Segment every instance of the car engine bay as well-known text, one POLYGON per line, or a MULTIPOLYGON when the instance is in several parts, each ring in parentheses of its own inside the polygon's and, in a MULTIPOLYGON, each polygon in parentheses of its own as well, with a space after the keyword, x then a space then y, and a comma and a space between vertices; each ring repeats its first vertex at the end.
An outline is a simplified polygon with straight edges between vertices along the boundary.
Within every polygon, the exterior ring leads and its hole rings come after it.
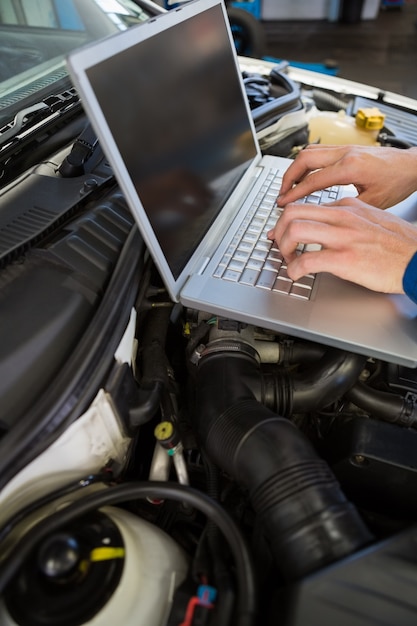
MULTIPOLYGON (((72 90, 66 89, 49 104, 54 120, 34 109, 25 120, 38 115, 36 133, 26 132, 20 142, 8 141, 0 153, 3 183, 0 193, 1 246, 0 493, 0 625, 5 626, 105 626, 117 622, 126 626, 233 626, 362 626, 373 624, 407 625, 416 623, 417 515, 413 486, 417 478, 417 371, 183 307, 170 301, 102 151, 72 90)), ((377 107, 385 123, 363 141, 402 148, 417 145, 416 110, 370 90, 322 87, 320 77, 294 72, 284 65, 244 59, 241 68, 263 152, 294 157, 307 143, 324 139, 310 137, 313 120, 323 117, 325 132, 330 133, 336 116, 340 143, 356 143, 361 136, 353 122, 359 110, 377 107)))

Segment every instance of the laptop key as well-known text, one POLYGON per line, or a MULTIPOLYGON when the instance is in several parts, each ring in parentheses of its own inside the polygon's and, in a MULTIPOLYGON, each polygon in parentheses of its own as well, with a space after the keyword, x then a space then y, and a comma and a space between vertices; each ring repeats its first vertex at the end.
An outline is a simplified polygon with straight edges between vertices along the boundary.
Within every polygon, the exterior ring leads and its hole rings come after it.
POLYGON ((262 269, 264 261, 263 259, 259 259, 251 258, 248 260, 247 267, 252 269, 259 270, 259 271, 262 269))
POLYGON ((251 231, 246 231, 242 239, 242 241, 251 242, 253 243, 257 241, 257 238, 256 233, 250 232, 251 231))
POLYGON ((249 268, 245 269, 239 281, 241 283, 252 286, 256 285, 260 272, 259 270, 251 269, 252 268, 249 268))
POLYGON ((276 281, 277 276, 276 272, 264 269, 262 270, 258 280, 255 286, 267 289, 272 289, 276 281))
POLYGON ((251 259, 255 259, 263 261, 265 260, 268 254, 268 250, 258 249, 260 248, 255 247, 252 252, 251 255, 251 259))
POLYGON ((298 284, 293 284, 290 293, 291 296, 299 297, 299 298, 308 300, 310 298, 311 294, 311 288, 298 284))
POLYGON ((233 259, 229 262, 228 269, 237 271, 241 273, 244 269, 245 267, 245 263, 241 260, 233 258, 233 259))
POLYGON ((313 275, 309 274, 304 276, 297 280, 294 284, 305 288, 309 288, 311 290, 313 286, 315 278, 313 275))
POLYGON ((273 291, 288 295, 290 292, 292 286, 292 282, 289 280, 284 278, 278 277, 275 282, 273 286, 273 291))
POLYGON ((280 267, 279 273, 280 277, 284 279, 292 282, 292 281, 288 275, 286 266, 283 262, 280 267))
POLYGON ((309 195, 307 198, 307 203, 314 204, 319 204, 320 202, 320 197, 312 195, 309 195))
POLYGON ((268 253, 270 250, 271 246, 271 242, 269 241, 263 241, 261 238, 256 244, 254 250, 258 251, 261 253, 268 253))
POLYGON ((271 250, 270 250, 267 258, 271 260, 279 261, 281 263, 283 260, 284 259, 282 254, 279 250, 275 248, 271 248, 271 250))
POLYGON ((233 260, 237 260, 241 261, 246 262, 250 255, 251 249, 242 249, 238 248, 235 252, 232 258, 233 260))
POLYGON ((234 270, 226 269, 226 270, 223 275, 223 278, 230 281, 234 282, 238 282, 239 279, 241 274, 240 272, 234 270))
POLYGON ((240 241, 238 245, 237 250, 251 250, 253 246, 253 244, 254 243, 243 240, 241 241, 240 241))
POLYGON ((274 271, 278 273, 280 269, 281 265, 281 261, 267 258, 265 261, 264 265, 264 269, 274 271))

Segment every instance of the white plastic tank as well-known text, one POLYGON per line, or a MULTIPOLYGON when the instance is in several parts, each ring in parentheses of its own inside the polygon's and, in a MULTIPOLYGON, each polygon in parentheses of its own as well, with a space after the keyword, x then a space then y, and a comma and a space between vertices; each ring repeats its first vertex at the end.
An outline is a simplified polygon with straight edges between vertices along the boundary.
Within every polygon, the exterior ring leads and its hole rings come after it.
MULTIPOLYGON (((125 547, 125 556, 123 572, 118 586, 105 605, 93 618, 86 622, 84 626, 107 626, 114 624, 125 626, 165 626, 172 604, 174 591, 186 578, 188 566, 186 555, 172 538, 159 528, 127 511, 113 507, 107 507, 100 510, 111 518, 121 533, 125 547)), ((0 626, 18 626, 8 612, 2 599, 0 606, 0 626)))
POLYGON ((308 124, 309 128, 309 143, 319 143, 329 145, 343 145, 347 144, 364 145, 372 146, 379 145, 378 136, 384 125, 384 121, 385 117, 376 107, 359 109, 355 117, 347 115, 345 111, 341 110, 337 112, 312 110, 308 124))

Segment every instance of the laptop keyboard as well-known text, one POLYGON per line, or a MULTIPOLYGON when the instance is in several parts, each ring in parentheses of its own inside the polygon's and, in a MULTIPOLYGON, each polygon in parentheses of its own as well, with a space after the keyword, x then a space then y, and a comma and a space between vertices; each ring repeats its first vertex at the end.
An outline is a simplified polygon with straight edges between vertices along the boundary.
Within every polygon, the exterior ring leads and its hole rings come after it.
MULTIPOLYGON (((301 299, 306 300, 310 299, 316 275, 309 274, 295 281, 291 280, 288 275, 286 262, 277 246, 276 242, 271 242, 267 237, 267 232, 274 227, 282 211, 275 203, 281 186, 282 176, 277 172, 271 171, 255 200, 214 273, 215 277, 234 282, 274 291, 301 299)), ((331 188, 314 194, 299 201, 318 204, 324 201, 331 201, 337 198, 337 188, 331 188)), ((298 249, 300 254, 309 249, 318 249, 315 245, 300 245, 298 249)))

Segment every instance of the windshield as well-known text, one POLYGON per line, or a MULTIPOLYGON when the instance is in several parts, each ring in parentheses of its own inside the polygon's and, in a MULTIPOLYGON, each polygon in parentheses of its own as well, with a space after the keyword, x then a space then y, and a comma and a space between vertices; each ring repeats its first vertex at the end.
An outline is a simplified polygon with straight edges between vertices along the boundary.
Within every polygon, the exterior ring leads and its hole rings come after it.
POLYGON ((41 109, 37 104, 53 94, 59 99, 59 94, 64 92, 64 102, 68 95, 65 90, 71 87, 66 69, 65 58, 70 51, 87 43, 144 21, 165 9, 147 0, 54 0, 1 0, 0 7, 0 144, 10 137, 12 128, 31 116, 39 115, 41 109), (14 119, 20 113, 20 119, 14 119))

